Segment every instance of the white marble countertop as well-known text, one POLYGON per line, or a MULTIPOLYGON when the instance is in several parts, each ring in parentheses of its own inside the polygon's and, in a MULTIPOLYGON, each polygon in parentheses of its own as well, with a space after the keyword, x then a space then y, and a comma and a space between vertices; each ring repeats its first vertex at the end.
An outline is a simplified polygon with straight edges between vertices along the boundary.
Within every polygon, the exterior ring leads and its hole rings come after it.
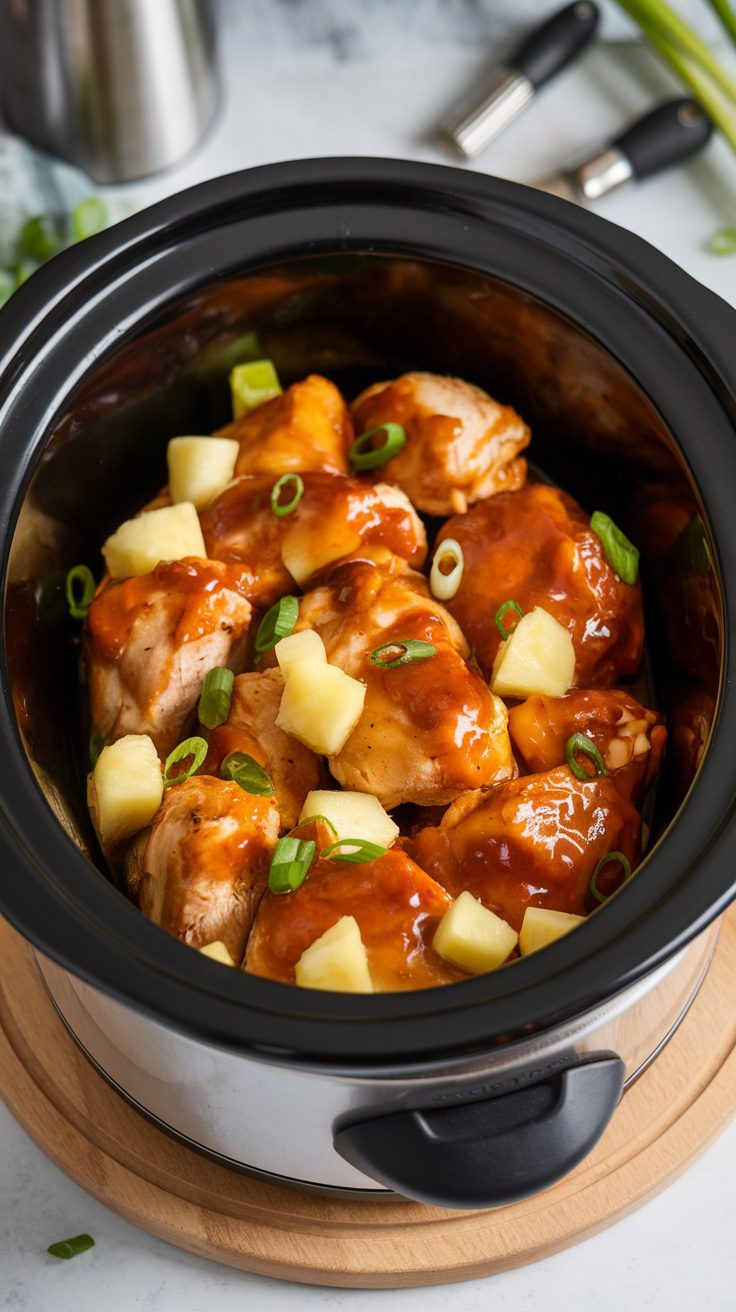
MULTIPOLYGON (((325 1308, 402 1312, 452 1307, 462 1312, 489 1307, 563 1312, 595 1306, 601 1312, 676 1312, 694 1306, 713 1312, 732 1312, 736 1304, 736 1125, 682 1179, 636 1214, 576 1248, 521 1270, 455 1287, 384 1293, 307 1288, 240 1274, 176 1250, 138 1231, 89 1198, 44 1158, 0 1104, 0 1307, 8 1312, 123 1312, 154 1307, 157 1312, 234 1312, 250 1305, 262 1312, 325 1308), (44 1250, 50 1241, 86 1230, 94 1236, 97 1247, 68 1264, 49 1258, 44 1250)), ((483 63, 469 50, 416 42, 406 54, 373 52, 356 59, 310 46, 303 60, 285 59, 264 70, 255 59, 240 60, 237 40, 226 42, 226 97, 221 115, 202 150, 176 171, 128 189, 140 205, 208 176, 271 160, 332 154, 385 155, 444 162, 432 141, 431 126, 483 63)), ((514 126, 475 167, 519 180, 534 179, 611 133, 675 85, 653 56, 641 49, 623 44, 598 49, 544 93, 544 100, 514 126)), ((698 278, 736 305, 736 257, 718 259, 707 252, 706 241, 715 229, 736 223, 736 163, 722 141, 714 141, 702 157, 680 170, 607 199, 600 212, 650 240, 698 278)))

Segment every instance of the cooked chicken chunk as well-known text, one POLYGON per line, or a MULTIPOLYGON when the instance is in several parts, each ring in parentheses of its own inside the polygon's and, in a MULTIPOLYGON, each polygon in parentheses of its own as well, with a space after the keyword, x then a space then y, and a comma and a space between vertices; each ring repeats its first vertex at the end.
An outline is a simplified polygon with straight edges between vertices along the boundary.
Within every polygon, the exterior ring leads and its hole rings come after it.
POLYGON ((500 405, 481 389, 458 378, 413 371, 392 382, 376 383, 358 396, 351 408, 357 436, 387 421, 402 424, 408 439, 402 451, 383 466, 382 476, 401 487, 420 510, 437 516, 464 512, 469 505, 503 490, 508 491, 524 486, 527 462, 518 455, 530 442, 529 428, 512 408, 500 405))
MULTIPOLYGON (((524 777, 487 791, 466 795, 450 807, 439 826, 423 830, 412 845, 412 855, 427 873, 456 897, 465 889, 518 930, 526 907, 532 905, 583 915, 597 904, 590 891, 590 881, 600 859, 609 852, 620 851, 635 868, 639 853, 640 817, 606 776, 580 782, 566 766, 545 773, 524 777)), ((620 865, 611 863, 598 874, 597 887, 607 895, 624 878, 620 865)))
POLYGON ((484 671, 489 675, 501 640, 494 615, 505 600, 514 599, 525 613, 539 605, 571 632, 576 656, 575 685, 585 687, 608 687, 619 677, 636 672, 643 654, 644 626, 640 585, 625 584, 607 562, 599 538, 590 530, 588 517, 572 498, 553 487, 536 483, 514 493, 499 494, 466 514, 446 521, 438 539, 455 538, 463 549, 465 565, 459 588, 448 606, 470 642, 484 671))
MULTIPOLYGON (((368 562, 355 562, 339 567, 325 584, 306 595, 301 602, 297 629, 312 628, 324 639, 328 660, 367 686, 363 715, 340 752, 328 759, 331 772, 344 788, 373 793, 387 809, 406 801, 429 806, 450 802, 462 791, 513 777, 515 770, 507 729, 507 712, 501 700, 493 696, 480 676, 466 664, 467 644, 450 615, 430 596, 424 578, 412 572, 391 576, 368 562), (437 652, 431 659, 392 668, 382 668, 371 661, 371 652, 387 643, 399 644, 415 639, 432 644, 437 652)), ((393 658, 390 649, 382 658, 393 658)))
POLYGON ((270 474, 275 478, 288 471, 313 471, 335 474, 347 474, 346 453, 353 439, 350 416, 342 396, 333 383, 320 375, 311 375, 287 388, 281 395, 259 406, 221 430, 217 435, 237 440, 242 448, 236 464, 236 474, 270 474))
POLYGON ((293 984, 296 964, 305 950, 344 915, 354 916, 367 952, 370 975, 376 992, 430 987, 466 977, 461 972, 441 959, 430 946, 439 921, 452 902, 449 895, 402 852, 391 850, 379 859, 359 865, 332 860, 318 860, 299 889, 292 893, 275 895, 267 892, 260 905, 249 940, 244 969, 255 974, 293 984))
POLYGON ((279 669, 269 669, 240 675, 235 679, 228 718, 222 725, 209 732, 209 752, 203 768, 208 773, 219 774, 221 763, 230 752, 241 751, 251 756, 266 769, 273 783, 282 829, 291 829, 296 825, 307 793, 326 784, 326 775, 321 759, 294 738, 275 725, 284 688, 284 679, 279 669))
POLYGON ((215 665, 237 669, 244 657, 251 607, 248 600, 253 578, 245 567, 189 558, 160 564, 151 573, 108 584, 97 595, 89 608, 84 633, 84 657, 88 675, 92 725, 109 743, 128 733, 149 734, 161 756, 166 755, 184 735, 195 710, 205 674, 215 665))
MULTIPOLYGON (((567 742, 573 734, 582 734, 588 737, 598 749, 617 789, 636 806, 640 805, 659 769, 668 736, 660 715, 645 708, 625 691, 615 690, 574 690, 560 698, 536 695, 513 707, 509 713, 509 730, 516 753, 527 772, 536 773, 547 771, 565 763, 567 742)), ((578 762, 592 774, 596 768, 581 755, 578 762)))
MULTIPOLYGON (((245 476, 230 486, 203 511, 201 521, 208 553, 214 559, 247 562, 256 575, 257 604, 266 607, 297 586, 306 586, 311 578, 333 562, 358 555, 364 557, 387 550, 413 566, 420 567, 426 555, 426 538, 423 525, 403 492, 386 484, 369 485, 358 480, 317 473, 303 475, 304 493, 292 513, 277 516, 270 503, 275 480, 269 476, 245 476)), ((294 495, 294 485, 283 488, 286 504, 294 495)))
POLYGON ((126 859, 128 889, 145 916, 189 945, 197 948, 217 940, 222 941, 236 962, 241 963, 256 908, 266 888, 271 855, 278 837, 278 815, 274 800, 245 793, 237 784, 207 776, 195 776, 169 787, 151 827, 138 836, 126 859))

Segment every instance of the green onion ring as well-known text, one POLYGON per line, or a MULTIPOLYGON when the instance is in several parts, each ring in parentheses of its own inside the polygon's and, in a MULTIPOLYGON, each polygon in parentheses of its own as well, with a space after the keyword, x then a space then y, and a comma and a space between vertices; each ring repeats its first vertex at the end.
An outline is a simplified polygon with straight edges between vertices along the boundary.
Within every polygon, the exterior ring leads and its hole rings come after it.
POLYGON ((632 585, 636 583, 638 575, 639 551, 605 512, 595 511, 590 520, 590 527, 601 542, 606 561, 625 583, 632 585))
POLYGON ((65 590, 69 614, 73 619, 84 620, 94 597, 96 584, 92 572, 86 565, 80 564, 71 568, 66 575, 65 590))
POLYGON ((47 1247, 47 1252, 52 1256, 63 1259, 70 1259, 93 1247, 95 1241, 87 1234, 82 1234, 66 1240, 56 1242, 47 1247))
POLYGON ((501 604, 495 614, 495 622, 502 641, 506 641, 510 637, 513 630, 507 630, 502 621, 509 611, 515 612, 520 619, 524 617, 524 612, 518 603, 514 599, 509 599, 501 604))
POLYGON ((326 825, 334 836, 337 838, 337 831, 335 826, 326 816, 319 814, 314 814, 306 817, 302 820, 289 832, 289 836, 293 835, 295 832, 308 824, 320 822, 326 825))
POLYGON ((380 858, 386 854, 387 849, 376 844, 361 839, 343 838, 323 849, 320 854, 321 859, 331 859, 349 863, 362 864, 380 858), (355 849, 340 855, 337 850, 346 846, 355 849))
POLYGON ((603 894, 597 887, 597 877, 602 869, 610 862, 615 861, 621 866, 624 872, 624 882, 629 879, 632 873, 631 865, 626 856, 621 851, 612 851, 601 858, 597 864, 590 881, 590 891, 599 903, 605 903, 610 895, 603 894))
POLYGON ((270 892, 276 894, 285 894, 297 890, 305 880, 316 853, 316 843, 312 840, 302 840, 287 836, 279 840, 274 851, 269 871, 268 886, 270 892))
POLYGON ((222 763, 220 769, 221 777, 232 780, 244 791, 253 795, 264 797, 273 796, 275 791, 273 783, 268 773, 251 755, 238 751, 227 754, 222 763))
POLYGON ((390 669, 422 662, 432 658, 436 655, 436 647, 427 641, 407 639, 388 642, 374 649, 370 658, 372 663, 382 669, 390 669), (399 650, 399 654, 395 659, 388 661, 380 659, 381 653, 390 650, 399 650))
POLYGON ((592 761, 595 767, 595 775, 607 775, 608 771, 598 748, 590 737, 582 733, 577 732, 568 739, 566 746, 566 758, 568 766, 575 777, 581 780, 588 780, 594 777, 576 759, 578 754, 582 753, 592 761))
POLYGON ((300 475, 295 473, 288 473, 281 476, 273 486, 270 498, 271 509, 277 517, 284 517, 292 513, 299 504, 304 494, 304 482, 300 475), (292 500, 284 504, 279 503, 279 498, 282 490, 290 484, 294 484, 295 490, 292 500))
POLYGON ((277 642, 293 633, 299 615, 299 602, 297 596, 288 595, 281 598, 265 614, 259 626, 255 640, 255 651, 262 654, 275 646, 277 642))
POLYGON ((726 255, 736 253, 736 228, 724 228, 713 234, 708 243, 708 248, 711 253, 718 255, 726 255))
POLYGON ((201 736, 192 736, 179 744, 169 755, 166 760, 163 773, 163 781, 164 787, 179 784, 194 775, 201 766, 207 756, 208 748, 207 742, 201 736), (169 778, 169 771, 175 765, 187 759, 190 755, 194 758, 192 764, 186 772, 169 778))
POLYGON ((198 707, 198 720, 209 729, 215 729, 227 719, 230 709, 235 673, 226 667, 215 667, 207 673, 203 682, 198 707))
POLYGON ((385 422, 365 432, 353 442, 348 452, 348 460, 353 471, 365 471, 382 466, 399 453, 406 446, 407 436, 404 427, 398 423, 385 422), (372 445, 374 438, 381 434, 385 435, 385 441, 378 447, 372 445))

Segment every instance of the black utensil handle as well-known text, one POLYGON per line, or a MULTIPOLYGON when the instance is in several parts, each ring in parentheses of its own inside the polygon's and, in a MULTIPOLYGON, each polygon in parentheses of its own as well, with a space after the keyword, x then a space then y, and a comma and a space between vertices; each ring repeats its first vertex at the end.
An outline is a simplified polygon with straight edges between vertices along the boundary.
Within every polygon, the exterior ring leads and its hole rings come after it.
POLYGON ((568 1068, 550 1078, 482 1101, 437 1108, 401 1111, 343 1126, 335 1132, 335 1150, 362 1172, 409 1199, 446 1207, 477 1208, 508 1204, 537 1193, 563 1177, 582 1160, 600 1138, 621 1096, 624 1077, 623 1061, 613 1053, 607 1053, 568 1068))
POLYGON ((509 63, 529 80, 536 89, 554 76, 578 55, 594 36, 600 17, 599 9, 593 0, 577 0, 559 11, 532 33, 522 44, 509 63))
POLYGON ((627 157, 637 178, 642 179, 683 161, 706 145, 712 134, 712 123, 700 106, 690 99, 680 98, 662 104, 636 122, 611 144, 627 157))

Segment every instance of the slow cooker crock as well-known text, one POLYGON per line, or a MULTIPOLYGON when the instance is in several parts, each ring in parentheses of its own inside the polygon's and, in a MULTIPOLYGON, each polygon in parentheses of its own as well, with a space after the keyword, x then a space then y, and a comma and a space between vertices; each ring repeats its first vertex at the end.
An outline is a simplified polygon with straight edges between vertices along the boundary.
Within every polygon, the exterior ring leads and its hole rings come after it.
POLYGON ((677 1024, 706 969, 714 921, 736 893, 734 809, 736 718, 732 632, 736 578, 735 313, 649 246, 599 218, 524 187, 457 170, 384 160, 316 160, 270 166, 218 179, 175 196, 58 258, 32 278, 0 315, 0 521, 5 617, 1 658, 0 909, 37 949, 48 988, 76 1039, 120 1090, 172 1132, 238 1165, 312 1187, 407 1196, 459 1206, 489 1205, 522 1197, 567 1172, 602 1134, 626 1080, 634 1078, 677 1024), (207 432, 226 418, 228 369, 253 343, 253 332, 287 383, 309 371, 325 372, 351 394, 367 381, 413 367, 458 373, 518 407, 533 427, 533 460, 591 509, 602 504, 641 542, 649 613, 648 691, 670 716, 671 759, 647 819, 651 850, 636 876, 578 931, 535 956, 464 984, 412 993, 359 997, 300 990, 218 967, 146 922, 109 879, 83 805, 85 762, 73 628, 59 611, 59 580, 70 563, 97 561, 100 541, 164 481, 166 442, 178 432, 207 432))

